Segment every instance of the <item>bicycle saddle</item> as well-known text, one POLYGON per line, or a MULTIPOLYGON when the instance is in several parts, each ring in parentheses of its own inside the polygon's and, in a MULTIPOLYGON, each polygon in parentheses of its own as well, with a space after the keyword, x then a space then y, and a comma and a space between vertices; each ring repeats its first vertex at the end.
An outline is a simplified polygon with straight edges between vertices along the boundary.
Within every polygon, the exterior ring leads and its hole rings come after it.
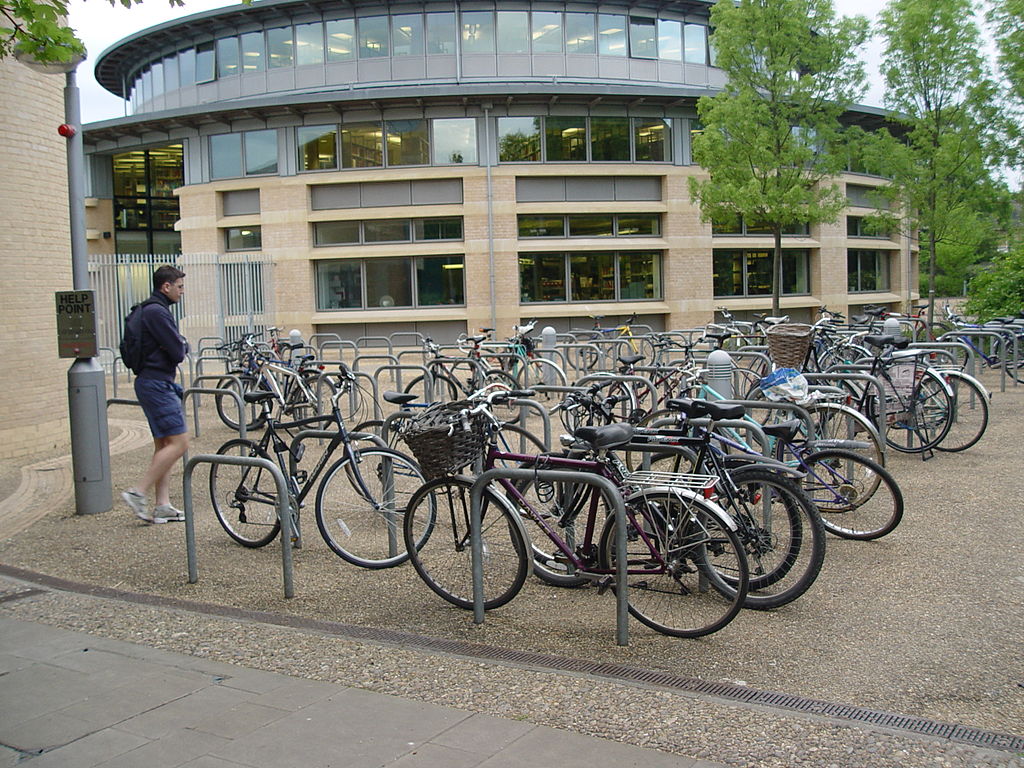
POLYGON ((475 335, 471 336, 467 336, 466 340, 470 342, 477 343, 484 341, 489 337, 486 335, 475 335))
POLYGON ((403 393, 392 391, 385 391, 383 394, 383 399, 387 402, 401 406, 417 400, 419 396, 415 393, 403 393))
POLYGON ((704 400, 695 400, 688 398, 673 398, 666 401, 665 405, 669 410, 680 411, 692 418, 709 417, 713 420, 732 419, 742 418, 745 414, 745 408, 740 404, 733 404, 715 403, 704 400))
POLYGON ((620 355, 618 358, 619 362, 627 366, 633 365, 640 361, 644 359, 644 355, 638 354, 632 354, 628 355, 620 355))
POLYGON ((724 331, 720 332, 705 332, 704 335, 706 338, 713 339, 720 342, 724 341, 730 338, 734 335, 731 331, 724 331))
POLYGON ((784 442, 791 442, 798 434, 803 422, 799 419, 792 419, 762 426, 763 432, 767 435, 780 439, 784 442))
POLYGON ((274 398, 275 394, 268 390, 255 390, 246 392, 243 395, 244 401, 251 404, 260 403, 266 400, 274 398))
POLYGON ((574 437, 596 450, 614 448, 630 443, 634 433, 634 428, 631 424, 618 423, 609 425, 595 426, 585 426, 577 428, 574 432, 574 437))
POLYGON ((908 347, 910 343, 910 339, 902 336, 886 335, 868 335, 863 338, 864 343, 879 349, 890 346, 896 349, 904 349, 908 347))

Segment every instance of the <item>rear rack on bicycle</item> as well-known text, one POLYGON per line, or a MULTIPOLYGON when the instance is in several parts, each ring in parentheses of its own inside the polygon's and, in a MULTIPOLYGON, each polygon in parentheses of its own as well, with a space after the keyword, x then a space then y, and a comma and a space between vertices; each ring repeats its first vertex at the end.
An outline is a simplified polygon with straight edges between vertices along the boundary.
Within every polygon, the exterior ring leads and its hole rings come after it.
POLYGON ((639 487, 667 487, 685 489, 696 491, 704 491, 712 488, 717 484, 719 477, 712 475, 649 471, 634 471, 623 478, 624 485, 639 487))

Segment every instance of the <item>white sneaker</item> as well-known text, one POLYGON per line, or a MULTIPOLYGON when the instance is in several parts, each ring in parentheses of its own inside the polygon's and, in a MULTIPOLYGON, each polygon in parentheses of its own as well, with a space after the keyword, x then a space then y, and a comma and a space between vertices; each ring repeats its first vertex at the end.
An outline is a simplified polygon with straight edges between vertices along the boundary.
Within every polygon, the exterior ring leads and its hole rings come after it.
POLYGON ((155 524, 160 524, 168 522, 165 518, 150 513, 147 500, 143 495, 134 490, 128 490, 121 493, 123 499, 138 518, 148 523, 155 524))
POLYGON ((170 503, 156 506, 153 513, 159 516, 165 522, 185 522, 185 513, 181 510, 174 508, 170 503))

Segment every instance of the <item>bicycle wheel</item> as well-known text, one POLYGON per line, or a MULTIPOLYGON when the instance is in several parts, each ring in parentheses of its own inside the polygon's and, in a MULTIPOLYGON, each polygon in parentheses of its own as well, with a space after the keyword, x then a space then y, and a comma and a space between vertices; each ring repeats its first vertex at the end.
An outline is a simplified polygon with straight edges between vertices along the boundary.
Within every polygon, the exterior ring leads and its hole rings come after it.
MULTIPOLYGON (((744 604, 749 576, 748 565, 740 539, 730 526, 726 516, 702 499, 665 491, 649 491, 629 498, 627 508, 628 609, 631 615, 647 626, 663 634, 679 637, 700 637, 720 630, 736 616, 744 604)), ((616 516, 608 516, 601 534, 599 548, 601 569, 614 572, 617 561, 616 516)))
MULTIPOLYGON (((719 502, 739 526, 738 534, 744 546, 750 569, 749 591, 744 602, 745 607, 759 609, 775 608, 793 601, 806 592, 814 582, 821 568, 825 552, 825 537, 821 517, 810 498, 794 481, 770 470, 752 464, 730 471, 730 480, 735 487, 720 495, 719 502)), ((723 490, 728 486, 720 484, 718 489, 723 490)))
POLYGON ((881 440, 874 422, 858 410, 838 403, 820 402, 808 405, 807 409, 815 425, 814 442, 822 448, 833 447, 854 451, 879 464, 885 463, 881 440))
POLYGON ((971 447, 977 443, 985 433, 989 419, 989 396, 983 386, 970 376, 959 371, 951 370, 939 372, 953 392, 952 405, 952 416, 949 429, 936 449, 945 452, 959 452, 971 447))
POLYGON ((455 381, 445 374, 436 372, 433 377, 433 398, 428 398, 426 391, 425 376, 418 376, 414 378, 404 387, 403 392, 420 394, 425 401, 436 402, 447 402, 458 400, 460 396, 460 387, 455 381))
MULTIPOLYGON (((567 383, 567 379, 563 370, 553 361, 541 358, 530 358, 525 365, 520 365, 517 374, 518 389, 533 389, 537 386, 547 385, 564 387, 567 383)), ((548 399, 559 399, 560 393, 546 393, 538 392, 537 398, 541 400, 548 399)))
POLYGON ((900 488, 893 476, 879 464, 853 452, 836 449, 829 449, 809 454, 803 458, 807 474, 803 481, 803 487, 817 507, 826 531, 842 538, 861 540, 877 539, 893 531, 902 519, 904 503, 900 488))
MULTIPOLYGON (((215 395, 215 402, 218 415, 222 422, 232 430, 239 430, 239 424, 237 403, 234 398, 222 395, 215 395)), ((255 430, 264 427, 266 417, 261 404, 244 404, 243 408, 247 421, 246 426, 247 430, 255 430)), ((238 378, 241 385, 241 395, 260 388, 257 377, 241 374, 238 378)), ((226 378, 217 383, 218 388, 230 389, 235 387, 232 379, 226 378)))
MULTIPOLYGON (((438 478, 422 486, 411 498, 405 517, 403 530, 405 543, 415 570, 431 590, 452 604, 465 609, 473 609, 472 566, 469 523, 472 480, 464 476, 438 478)), ((484 607, 490 609, 504 605, 516 595, 525 581, 530 565, 529 551, 513 510, 505 499, 488 488, 484 491, 481 524, 484 607)))
POLYGON ((401 452, 380 448, 365 448, 355 451, 355 466, 347 456, 334 463, 327 471, 317 491, 315 510, 316 521, 322 537, 331 549, 345 561, 364 568, 377 569, 395 566, 409 558, 402 539, 402 521, 411 496, 425 481, 416 464, 401 452), (361 490, 355 476, 357 470, 370 495, 361 490))
POLYGON ((926 369, 919 374, 909 395, 893 406, 897 411, 887 413, 886 443, 896 450, 905 453, 921 453, 934 448, 942 441, 950 427, 953 415, 953 403, 942 378, 934 371, 926 369))
MULTIPOLYGON (((274 540, 281 528, 277 512, 277 487, 273 477, 265 468, 213 463, 210 468, 209 483, 211 500, 216 517, 229 536, 242 545, 252 548, 262 547, 274 540)), ((272 460, 254 441, 234 438, 224 443, 217 451, 217 455, 250 457, 272 460)))

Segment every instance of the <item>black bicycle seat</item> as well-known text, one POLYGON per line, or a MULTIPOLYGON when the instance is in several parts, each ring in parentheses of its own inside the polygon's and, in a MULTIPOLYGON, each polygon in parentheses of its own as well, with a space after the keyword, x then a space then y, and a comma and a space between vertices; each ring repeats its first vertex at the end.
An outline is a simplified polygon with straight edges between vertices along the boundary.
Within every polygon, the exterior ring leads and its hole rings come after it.
POLYGON ((247 391, 242 395, 245 402, 252 404, 261 403, 276 396, 273 392, 266 390, 247 391))
POLYGON ((596 450, 614 448, 630 443, 634 433, 634 428, 631 424, 618 423, 609 425, 595 426, 585 426, 577 428, 574 432, 574 437, 581 441, 586 443, 592 448, 596 450))
POLYGON ((415 393, 403 393, 391 391, 385 391, 383 394, 383 399, 390 403, 398 405, 405 405, 418 399, 419 395, 415 393))
POLYGON ((697 400, 686 398, 674 398, 666 401, 665 405, 669 410, 680 411, 692 418, 709 417, 713 420, 732 419, 742 418, 745 414, 745 408, 740 404, 734 404, 716 403, 704 400, 697 400))
POLYGON ((618 358, 619 362, 627 366, 633 365, 640 361, 644 359, 644 355, 638 354, 633 354, 629 355, 620 355, 618 358))
POLYGON ((908 337, 892 335, 868 335, 863 338, 863 341, 870 346, 880 349, 890 346, 896 349, 904 349, 909 346, 910 340, 908 337))
POLYGON ((784 442, 791 442, 798 434, 803 422, 799 419, 791 419, 776 423, 764 425, 762 428, 765 434, 782 440, 784 442))

